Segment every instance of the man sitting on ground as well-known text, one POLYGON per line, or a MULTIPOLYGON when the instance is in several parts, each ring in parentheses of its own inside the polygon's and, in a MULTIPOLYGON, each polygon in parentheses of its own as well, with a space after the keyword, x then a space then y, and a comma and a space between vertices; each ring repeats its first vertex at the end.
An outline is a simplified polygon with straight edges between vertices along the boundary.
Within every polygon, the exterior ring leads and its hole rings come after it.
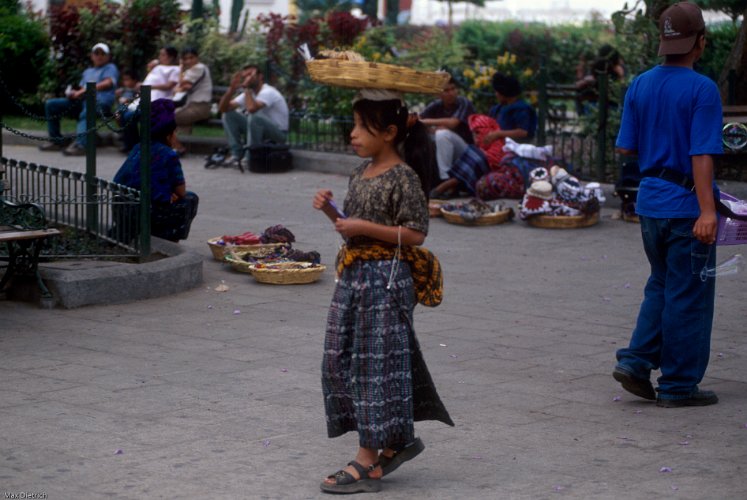
POLYGON ((227 160, 226 164, 234 164, 244 159, 246 147, 269 142, 280 144, 286 143, 289 125, 289 110, 286 100, 276 88, 264 82, 263 74, 258 66, 249 64, 240 71, 233 75, 228 89, 221 99, 219 105, 219 110, 222 114, 223 126, 227 136, 232 157, 227 160), (240 88, 244 88, 243 92, 234 98, 235 93, 240 88))
POLYGON ((67 91, 65 98, 53 98, 45 101, 45 113, 48 125, 48 132, 51 142, 39 148, 43 151, 62 151, 66 155, 80 156, 85 154, 86 134, 86 106, 85 101, 86 83, 91 82, 96 82, 96 101, 97 113, 109 113, 116 98, 115 90, 120 76, 116 66, 110 62, 110 50, 107 44, 97 42, 92 49, 91 56, 92 66, 84 70, 77 89, 67 91), (65 139, 61 135, 60 122, 61 117, 74 112, 78 114, 75 140, 65 149, 65 139))
POLYGON ((471 102, 466 97, 458 95, 458 88, 453 76, 445 86, 439 98, 431 102, 419 116, 420 121, 427 126, 435 130, 434 136, 436 148, 436 155, 440 180, 449 179, 448 172, 456 161, 473 141, 467 121, 469 115, 474 114, 475 110, 471 102))

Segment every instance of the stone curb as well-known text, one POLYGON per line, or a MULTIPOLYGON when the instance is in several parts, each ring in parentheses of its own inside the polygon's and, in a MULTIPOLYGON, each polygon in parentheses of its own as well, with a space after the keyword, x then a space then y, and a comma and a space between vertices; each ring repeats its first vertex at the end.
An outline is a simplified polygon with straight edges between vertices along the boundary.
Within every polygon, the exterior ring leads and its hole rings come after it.
POLYGON ((54 296, 56 304, 64 308, 74 308, 87 305, 120 303, 170 295, 199 286, 203 281, 203 256, 178 244, 156 238, 152 238, 152 253, 165 255, 165 257, 154 261, 140 264, 115 262, 87 261, 40 263, 40 275, 54 296))

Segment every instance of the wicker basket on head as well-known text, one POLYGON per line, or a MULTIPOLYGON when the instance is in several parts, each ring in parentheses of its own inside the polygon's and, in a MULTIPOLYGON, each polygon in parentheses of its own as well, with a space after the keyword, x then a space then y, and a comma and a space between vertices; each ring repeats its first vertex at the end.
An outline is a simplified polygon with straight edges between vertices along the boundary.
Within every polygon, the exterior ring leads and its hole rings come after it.
POLYGON ((567 216, 537 215, 530 216, 526 219, 529 225, 540 228, 561 229, 583 228, 595 225, 599 220, 599 211, 589 215, 567 216))
POLYGON ((231 253, 253 252, 253 255, 269 254, 270 253, 280 246, 287 245, 282 243, 276 243, 249 245, 224 245, 217 243, 222 239, 219 237, 208 239, 207 243, 212 253, 215 260, 222 261, 226 260, 225 257, 231 253))
POLYGON ((312 80, 327 85, 357 89, 366 88, 395 90, 403 92, 434 94, 442 92, 450 76, 445 72, 426 72, 400 66, 363 61, 334 58, 327 59, 314 59, 306 61, 306 66, 312 80))
POLYGON ((313 265, 310 263, 283 263, 266 266, 250 265, 250 271, 257 282, 269 284, 289 285, 290 284, 306 284, 314 282, 318 280, 326 269, 325 265, 313 265), (294 268, 300 264, 307 264, 302 268, 294 268))

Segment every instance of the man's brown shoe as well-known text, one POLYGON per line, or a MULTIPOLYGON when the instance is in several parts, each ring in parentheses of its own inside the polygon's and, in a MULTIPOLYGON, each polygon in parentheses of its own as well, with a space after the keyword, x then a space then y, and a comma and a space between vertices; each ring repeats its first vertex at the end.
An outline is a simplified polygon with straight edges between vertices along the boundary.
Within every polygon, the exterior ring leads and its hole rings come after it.
POLYGON ((671 399, 659 397, 657 399, 657 406, 662 407, 670 408, 712 405, 718 403, 718 398, 715 392, 706 390, 698 390, 687 398, 681 399, 671 399))
POLYGON ((73 143, 69 146, 63 150, 63 154, 67 156, 82 156, 86 154, 85 147, 77 143, 73 143))
POLYGON ((616 366, 612 375, 615 380, 621 383, 623 389, 639 397, 649 400, 656 400, 656 393, 650 381, 650 380, 638 378, 619 366, 616 366))
POLYGON ((65 149, 65 144, 61 142, 50 142, 39 146, 39 150, 45 152, 52 152, 61 151, 65 149))

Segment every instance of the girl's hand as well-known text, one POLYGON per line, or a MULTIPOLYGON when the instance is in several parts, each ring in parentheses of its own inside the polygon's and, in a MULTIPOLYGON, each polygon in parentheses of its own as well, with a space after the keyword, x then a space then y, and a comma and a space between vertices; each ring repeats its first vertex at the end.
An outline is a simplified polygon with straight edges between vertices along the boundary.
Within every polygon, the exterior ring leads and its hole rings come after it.
POLYGON ((346 239, 357 235, 364 234, 364 227, 365 221, 360 219, 348 218, 338 218, 335 222, 335 230, 339 233, 346 239))
POLYGON ((314 196, 312 204, 313 208, 318 210, 322 210, 329 205, 329 201, 334 196, 330 190, 320 189, 314 196))

